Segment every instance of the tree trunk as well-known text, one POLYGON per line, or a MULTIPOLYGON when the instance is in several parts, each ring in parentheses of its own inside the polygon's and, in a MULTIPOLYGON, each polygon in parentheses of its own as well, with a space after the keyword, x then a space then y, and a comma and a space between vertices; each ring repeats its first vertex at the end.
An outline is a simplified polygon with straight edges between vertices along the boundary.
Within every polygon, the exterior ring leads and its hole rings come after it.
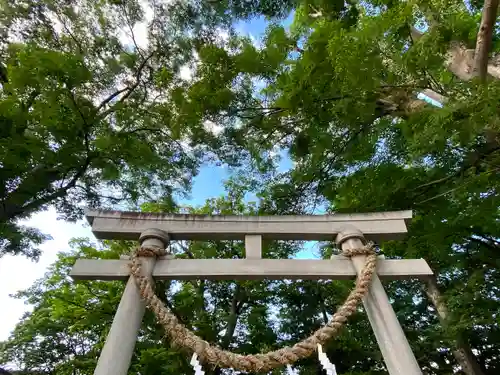
POLYGON ((499 6, 499 0, 485 0, 482 15, 480 27, 477 36, 476 46, 474 54, 473 71, 473 75, 479 77, 482 82, 486 80, 488 69, 488 56, 491 48, 493 31, 495 24, 498 6, 499 6))
MULTIPOLYGON (((483 372, 466 340, 460 337, 457 337, 455 343, 455 348, 452 352, 459 365, 461 366, 463 372, 467 375, 484 375, 484 372, 483 372)), ((443 326, 446 326, 449 318, 449 312, 446 305, 443 300, 437 284, 437 280, 433 278, 427 281, 424 290, 425 293, 436 309, 440 321, 443 326)))
MULTIPOLYGON (((485 77, 488 73, 495 78, 500 80, 500 65, 497 58, 488 59, 488 54, 491 48, 491 38, 496 18, 497 11, 499 4, 499 0, 485 0, 482 15, 481 22, 477 37, 476 49, 470 49, 458 42, 453 42, 449 48, 445 65, 447 69, 459 78, 466 81, 476 76, 485 77)), ((439 21, 435 19, 432 10, 422 4, 420 8, 427 19, 430 28, 437 26, 439 21)), ((424 34, 412 26, 411 31, 411 38, 415 41, 421 38, 424 34)))
POLYGON ((240 290, 241 288, 239 283, 237 283, 236 286, 231 305, 230 314, 228 318, 225 336, 224 337, 221 346, 224 349, 228 349, 231 343, 237 323, 238 317, 238 305, 240 294, 240 290))
MULTIPOLYGON (((227 322, 226 331, 221 344, 221 348, 227 350, 231 344, 238 320, 239 315, 241 311, 241 306, 240 299, 242 296, 241 289, 242 289, 240 284, 236 282, 236 286, 231 303, 230 313, 227 322)), ((207 371, 207 375, 222 375, 222 370, 219 366, 214 366, 212 369, 207 371)))

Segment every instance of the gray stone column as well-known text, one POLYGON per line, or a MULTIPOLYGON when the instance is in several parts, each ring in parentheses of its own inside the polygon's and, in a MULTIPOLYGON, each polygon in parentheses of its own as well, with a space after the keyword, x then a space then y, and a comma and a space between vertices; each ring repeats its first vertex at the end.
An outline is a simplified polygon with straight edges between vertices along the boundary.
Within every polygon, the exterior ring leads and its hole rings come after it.
MULTIPOLYGON (((142 321, 145 311, 146 306, 140 295, 140 291, 136 285, 134 278, 131 276, 128 280, 105 343, 93 375, 126 375, 128 371, 142 321)), ((141 246, 154 246, 164 249, 169 245, 169 236, 165 231, 157 229, 148 229, 142 233, 139 239, 141 246)), ((141 272, 146 276, 151 276, 156 261, 156 257, 140 257, 142 265, 141 272)))
MULTIPOLYGON (((377 274, 374 274, 372 280, 370 288, 363 302, 366 313, 370 322, 384 359, 388 371, 390 375, 423 375, 401 327, 381 282, 377 274)), ((363 233, 353 226, 347 227, 337 235, 336 242, 343 250, 358 248, 364 246, 366 242, 363 233)), ((352 258, 353 265, 358 275, 360 274, 365 262, 366 256, 357 256, 352 258)))

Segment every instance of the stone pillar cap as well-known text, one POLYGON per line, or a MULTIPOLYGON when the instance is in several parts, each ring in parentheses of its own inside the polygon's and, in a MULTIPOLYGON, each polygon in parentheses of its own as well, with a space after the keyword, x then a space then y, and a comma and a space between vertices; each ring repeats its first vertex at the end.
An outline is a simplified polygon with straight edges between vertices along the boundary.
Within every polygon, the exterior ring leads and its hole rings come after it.
POLYGON ((152 238, 157 239, 163 242, 165 246, 168 246, 170 238, 168 234, 168 233, 163 230, 154 228, 150 228, 152 229, 147 229, 141 233, 140 238, 139 236, 139 241, 141 244, 147 239, 148 239, 152 238))
POLYGON ((336 238, 336 242, 337 246, 341 246, 343 242, 347 241, 349 239, 354 239, 352 238, 360 239, 365 245, 366 241, 365 238, 362 232, 357 228, 351 225, 344 227, 344 229, 337 234, 336 238))

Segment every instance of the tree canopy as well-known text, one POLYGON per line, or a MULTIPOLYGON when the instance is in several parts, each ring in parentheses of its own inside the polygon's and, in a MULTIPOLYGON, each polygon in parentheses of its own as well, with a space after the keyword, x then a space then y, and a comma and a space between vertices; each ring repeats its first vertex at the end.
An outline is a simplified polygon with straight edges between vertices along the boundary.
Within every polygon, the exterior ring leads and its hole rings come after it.
POLYGON ((190 6, 179 7, 166 4, 152 5, 145 10, 138 1, 82 1, 69 3, 64 1, 17 2, 3 1, 1 5, 0 74, 1 167, 0 216, 2 253, 21 253, 35 258, 38 254, 36 246, 44 237, 32 228, 22 228, 18 221, 52 205, 66 219, 73 220, 81 217, 84 206, 110 206, 125 202, 132 207, 146 200, 169 197, 188 190, 192 178, 200 164, 214 159, 213 150, 220 147, 204 124, 206 117, 225 101, 232 100, 222 89, 209 103, 202 97, 193 97, 189 109, 182 105, 184 94, 193 88, 181 74, 181 69, 193 63, 195 54, 205 40, 214 42, 217 38, 216 26, 223 29, 224 25, 215 12, 211 18, 200 11, 193 13, 190 6))
MULTIPOLYGON (((18 220, 54 204, 67 219, 80 217, 82 205, 109 206, 125 200, 132 208, 176 210, 176 193, 186 192, 201 163, 212 161, 237 166, 231 189, 255 194, 261 201, 250 208, 232 197, 208 203, 202 210, 208 213, 227 208, 228 212, 281 214, 313 212, 360 212, 412 209, 415 213, 406 240, 381 244, 381 251, 388 257, 424 257, 437 275, 427 283, 397 282, 387 285, 394 307, 425 374, 493 375, 499 373, 500 333, 498 326, 500 265, 499 193, 500 134, 498 105, 500 96, 499 34, 495 21, 499 1, 465 2, 452 0, 343 2, 318 0, 185 2, 83 1, 2 2, 2 21, 0 116, 2 122, 0 178, 4 181, 1 195, 2 251, 37 256, 36 246, 44 237, 34 229, 21 227, 18 220), (265 16, 269 25, 260 45, 234 31, 234 22, 265 16), (282 172, 276 163, 283 153, 292 160, 292 168, 282 172), (134 32, 146 29, 148 43, 140 46, 134 32), (180 72, 187 66, 193 67, 187 80, 180 72), (288 28, 280 22, 289 15, 294 20, 288 28)), ((347 288, 343 283, 297 283, 242 286, 232 283, 202 286, 211 294, 201 299, 198 286, 188 282, 161 287, 182 318, 214 342, 249 353, 299 339, 323 322, 325 314, 332 313, 347 288), (261 306, 280 306, 281 317, 270 317, 269 309, 253 313, 247 298, 255 298, 261 306), (247 310, 241 310, 236 326, 228 309, 234 296, 247 310), (230 336, 218 335, 224 327, 236 327, 230 336), (281 336, 273 333, 277 321, 281 336), (196 313, 182 316, 182 309, 196 313)), ((20 367, 39 369, 63 374, 82 353, 81 374, 92 367, 110 319, 99 314, 118 303, 120 283, 69 283, 64 276, 75 256, 116 257, 131 244, 107 243, 103 252, 81 241, 73 253, 63 255, 42 283, 19 295, 37 306, 20 323, 5 347, 6 359, 20 358, 20 367), (40 350, 44 338, 59 346, 57 327, 62 329, 66 341, 49 360, 40 350), (56 293, 86 308, 54 306, 49 293, 56 293), (69 331, 79 318, 83 320, 76 332, 69 331), (95 287, 96 297, 83 291, 95 287)), ((328 346, 328 354, 337 359, 340 373, 385 373, 380 356, 361 312, 342 337, 328 346)), ((176 366, 162 371, 175 374, 186 370, 186 357, 158 344, 161 340, 152 320, 146 324, 133 365, 145 372, 146 361, 176 366)), ((239 244, 192 244, 185 248, 196 257, 236 255, 239 244)), ((297 248, 278 243, 275 256, 291 256, 297 248)), ((318 373, 315 361, 299 364, 301 374, 318 373)), ((332 247, 324 246, 321 255, 327 257, 332 247)))

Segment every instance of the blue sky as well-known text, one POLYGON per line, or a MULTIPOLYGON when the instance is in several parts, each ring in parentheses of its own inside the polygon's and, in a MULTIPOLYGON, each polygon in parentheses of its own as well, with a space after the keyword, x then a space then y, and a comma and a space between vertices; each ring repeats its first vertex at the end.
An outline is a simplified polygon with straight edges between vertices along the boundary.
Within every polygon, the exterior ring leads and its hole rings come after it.
MULTIPOLYGON (((261 39, 269 23, 263 16, 259 16, 261 17, 256 17, 248 21, 240 21, 234 24, 234 26, 238 33, 243 34, 251 34, 257 39, 261 39)), ((285 27, 289 27, 293 21, 294 13, 295 12, 291 12, 289 16, 279 23, 285 27)))

